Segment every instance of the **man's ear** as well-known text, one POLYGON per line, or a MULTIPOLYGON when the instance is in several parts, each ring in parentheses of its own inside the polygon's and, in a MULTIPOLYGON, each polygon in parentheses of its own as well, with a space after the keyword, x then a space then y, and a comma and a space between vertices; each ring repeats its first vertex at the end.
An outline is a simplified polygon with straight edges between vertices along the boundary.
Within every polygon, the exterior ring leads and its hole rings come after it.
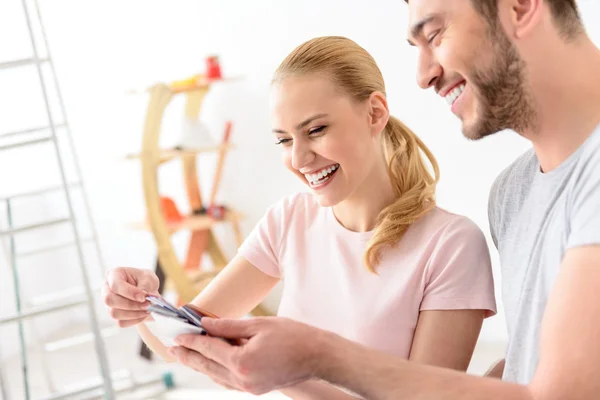
POLYGON ((522 39, 528 36, 538 25, 541 22, 544 11, 547 6, 544 4, 544 0, 501 0, 498 2, 499 12, 499 17, 505 22, 505 26, 508 35, 516 39, 522 39))
POLYGON ((380 92, 375 91, 371 94, 369 98, 369 122, 371 129, 371 134, 374 136, 378 136, 383 130, 387 124, 389 117, 389 111, 386 97, 380 92))

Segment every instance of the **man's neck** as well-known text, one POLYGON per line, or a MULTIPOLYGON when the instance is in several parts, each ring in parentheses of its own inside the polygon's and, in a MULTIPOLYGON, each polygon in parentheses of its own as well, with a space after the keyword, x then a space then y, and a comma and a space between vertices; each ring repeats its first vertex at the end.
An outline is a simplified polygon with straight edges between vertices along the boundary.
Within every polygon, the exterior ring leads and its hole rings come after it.
POLYGON ((545 60, 546 64, 537 66, 538 74, 532 73, 531 80, 537 116, 535 128, 522 134, 532 142, 543 171, 548 172, 556 168, 581 146, 600 123, 600 59, 600 50, 586 37, 577 44, 563 44, 561 48, 554 48, 553 55, 545 60))

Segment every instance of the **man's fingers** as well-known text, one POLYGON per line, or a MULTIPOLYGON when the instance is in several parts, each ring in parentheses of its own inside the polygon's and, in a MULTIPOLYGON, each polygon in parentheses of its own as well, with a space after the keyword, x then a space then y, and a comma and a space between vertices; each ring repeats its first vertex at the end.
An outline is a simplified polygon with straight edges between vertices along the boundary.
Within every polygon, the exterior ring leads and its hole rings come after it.
POLYGON ((232 356, 238 349, 238 348, 227 343, 220 339, 194 334, 185 334, 177 337, 175 341, 178 345, 195 351, 207 358, 213 360, 226 367, 231 367, 231 362, 232 356))
POLYGON ((255 333, 257 321, 256 319, 248 319, 244 320, 232 319, 217 319, 205 317, 202 320, 202 327, 212 336, 233 339, 251 338, 255 333))
POLYGON ((240 389, 236 387, 233 386, 227 382, 221 381, 220 379, 214 378, 211 377, 211 380, 217 384, 231 391, 240 391, 240 389))
POLYGON ((139 288, 128 282, 126 277, 121 273, 113 273, 108 276, 107 282, 106 282, 110 291, 132 301, 140 303, 144 302, 146 298, 146 295, 143 290, 139 288))
POLYGON ((185 347, 172 347, 169 352, 178 359, 176 360, 182 364, 190 367, 199 372, 209 376, 220 384, 228 387, 229 388, 235 388, 235 384, 231 373, 225 367, 211 359, 195 351, 185 347))

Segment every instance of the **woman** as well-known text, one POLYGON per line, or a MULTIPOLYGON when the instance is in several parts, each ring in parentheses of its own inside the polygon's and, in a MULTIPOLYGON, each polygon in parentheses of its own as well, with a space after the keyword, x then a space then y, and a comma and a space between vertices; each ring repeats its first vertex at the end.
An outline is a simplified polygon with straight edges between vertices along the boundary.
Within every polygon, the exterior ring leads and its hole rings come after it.
MULTIPOLYGON (((342 37, 320 37, 302 44, 285 59, 275 73, 272 96, 273 133, 277 145, 281 146, 284 165, 310 188, 310 193, 295 194, 271 206, 230 263, 191 303, 222 317, 241 317, 260 303, 282 278, 284 287, 278 314, 328 330, 368 346, 417 362, 462 370, 467 368, 484 319, 496 312, 489 252, 482 232, 467 218, 436 208, 434 194, 439 173, 436 160, 419 138, 397 119, 389 115, 382 75, 374 60, 365 50, 350 40, 342 37), (433 167, 434 177, 429 172, 422 153, 433 167)), ((112 314, 123 326, 141 323, 147 316, 137 305, 116 293, 114 282, 126 280, 113 275, 107 288, 106 304, 112 304, 112 314)), ((321 382, 307 382, 282 391, 292 398, 348 399, 353 396, 321 382)), ((142 323, 137 326, 144 340, 165 359, 171 359, 166 350, 142 323)))

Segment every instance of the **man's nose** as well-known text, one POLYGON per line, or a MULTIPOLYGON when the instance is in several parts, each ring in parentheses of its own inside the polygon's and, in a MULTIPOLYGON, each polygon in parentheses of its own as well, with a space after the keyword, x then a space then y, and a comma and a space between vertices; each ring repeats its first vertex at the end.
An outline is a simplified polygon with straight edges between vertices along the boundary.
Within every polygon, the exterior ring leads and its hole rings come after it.
POLYGON ((441 66, 433 56, 430 51, 422 51, 419 57, 419 60, 417 74, 417 83, 422 89, 426 89, 434 85, 439 78, 442 74, 442 70, 441 66))

